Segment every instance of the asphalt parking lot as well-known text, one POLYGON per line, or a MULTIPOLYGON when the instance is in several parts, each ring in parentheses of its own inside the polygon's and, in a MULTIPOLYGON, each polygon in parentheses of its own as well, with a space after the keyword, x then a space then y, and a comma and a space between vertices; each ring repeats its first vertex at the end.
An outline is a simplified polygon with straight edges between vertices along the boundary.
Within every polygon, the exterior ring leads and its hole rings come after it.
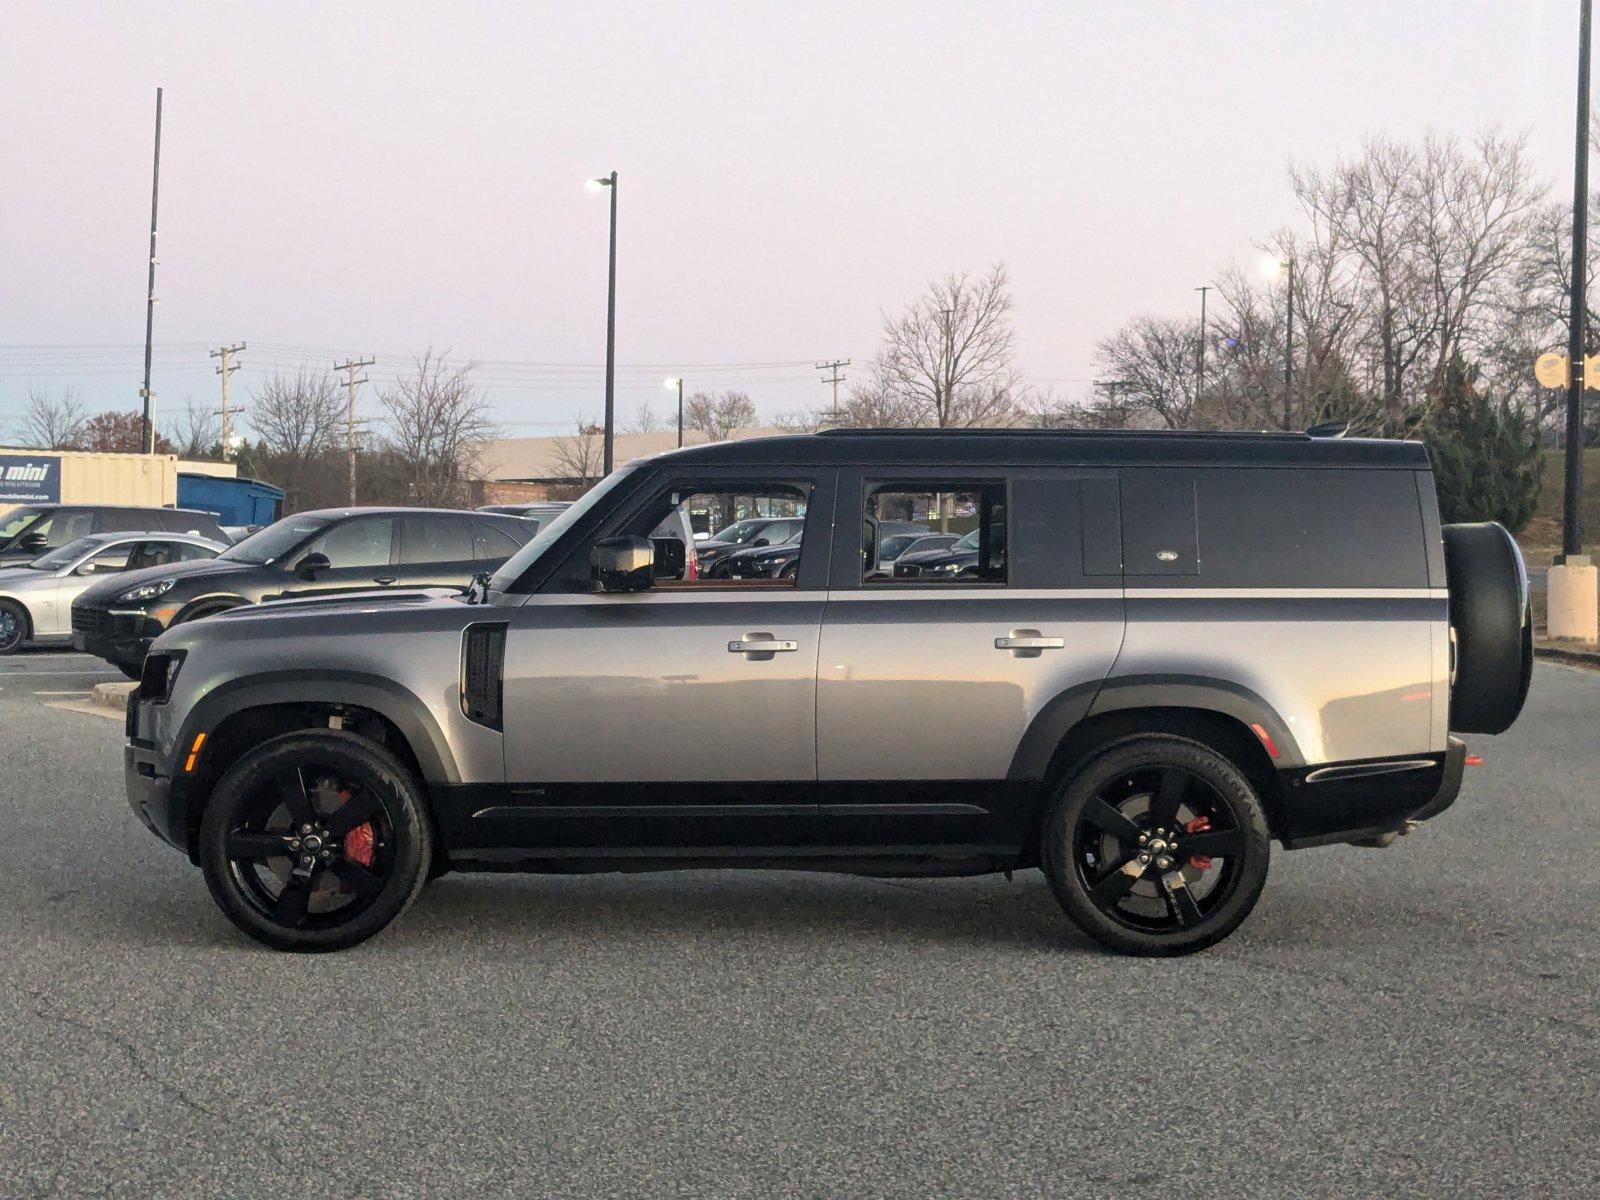
POLYGON ((1593 1196, 1600 1169, 1600 851, 1600 674, 1541 664, 1528 710, 1510 735, 1473 742, 1487 759, 1454 809, 1390 849, 1279 853, 1258 911, 1229 943, 1191 959, 1157 962, 1109 957, 1066 923, 1037 872, 948 883, 725 873, 588 877, 446 877, 390 932, 342 956, 283 957, 243 940, 213 907, 199 873, 137 826, 121 797, 118 721, 49 707, 114 676, 83 656, 43 652, 0 661, 0 758, 6 778, 0 859, 0 1195, 11 1196, 1260 1196, 1593 1196))

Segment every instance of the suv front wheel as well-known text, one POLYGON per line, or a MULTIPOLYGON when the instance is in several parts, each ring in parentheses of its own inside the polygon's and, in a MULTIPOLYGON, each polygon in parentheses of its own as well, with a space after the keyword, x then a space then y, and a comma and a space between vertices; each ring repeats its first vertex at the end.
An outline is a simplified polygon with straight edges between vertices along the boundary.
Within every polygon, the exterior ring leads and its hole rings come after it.
POLYGON ((201 865, 213 898, 239 930, 276 949, 313 952, 347 948, 375 935, 403 912, 422 889, 432 857, 430 829, 416 783, 402 765, 382 747, 347 733, 312 729, 274 738, 249 751, 228 769, 214 789, 202 821, 199 845, 201 865))
POLYGON ((1269 856, 1269 833, 1259 800, 1250 782, 1229 760, 1202 744, 1177 737, 1151 735, 1114 743, 1096 754, 1064 782, 1050 806, 1043 829, 1042 858, 1046 875, 1065 912, 1090 936, 1119 952, 1151 956, 1186 954, 1208 947, 1229 935, 1252 910, 1266 880, 1269 856))

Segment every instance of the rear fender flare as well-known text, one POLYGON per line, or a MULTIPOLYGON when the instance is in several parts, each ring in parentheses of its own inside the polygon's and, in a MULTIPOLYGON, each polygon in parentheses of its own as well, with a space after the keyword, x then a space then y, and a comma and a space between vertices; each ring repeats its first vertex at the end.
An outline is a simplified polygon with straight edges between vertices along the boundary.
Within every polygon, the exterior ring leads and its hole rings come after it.
POLYGON ((1280 714, 1257 693, 1229 681, 1209 677, 1186 675, 1141 675, 1081 685, 1062 692, 1042 708, 1025 732, 1008 772, 1009 779, 1039 782, 1046 778, 1054 753, 1072 729, 1083 721, 1109 713, 1142 709, 1186 709, 1217 713, 1233 718, 1247 727, 1259 725, 1268 734, 1279 753, 1271 765, 1279 770, 1306 766, 1299 744, 1280 714))

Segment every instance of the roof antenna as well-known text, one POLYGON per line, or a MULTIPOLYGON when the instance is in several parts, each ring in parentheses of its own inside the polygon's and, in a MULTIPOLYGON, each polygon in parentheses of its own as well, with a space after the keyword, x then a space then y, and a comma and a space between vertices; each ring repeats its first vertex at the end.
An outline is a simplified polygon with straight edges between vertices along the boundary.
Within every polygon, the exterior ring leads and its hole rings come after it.
POLYGON ((1347 435, 1350 424, 1348 420, 1333 420, 1313 425, 1305 431, 1308 437, 1319 439, 1328 438, 1342 438, 1347 435))

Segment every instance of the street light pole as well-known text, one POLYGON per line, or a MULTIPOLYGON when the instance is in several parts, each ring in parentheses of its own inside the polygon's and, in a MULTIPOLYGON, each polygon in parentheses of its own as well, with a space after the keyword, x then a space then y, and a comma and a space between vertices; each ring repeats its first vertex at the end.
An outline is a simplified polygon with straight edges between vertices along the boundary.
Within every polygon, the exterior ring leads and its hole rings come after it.
POLYGON ((151 213, 148 266, 146 330, 144 353, 143 385, 140 392, 142 400, 141 445, 144 454, 155 454, 155 433, 151 384, 153 329, 153 310, 156 303, 155 288, 155 277, 157 261, 157 222, 163 88, 157 87, 156 103, 151 213))
POLYGON ((618 174, 613 170, 609 175, 591 181, 590 186, 609 188, 610 194, 609 250, 604 422, 603 439, 603 475, 609 475, 613 469, 614 457, 614 406, 616 256, 618 174))
POLYGON ((682 377, 665 379, 663 386, 670 389, 675 386, 677 390, 677 447, 682 448, 684 441, 684 401, 683 396, 684 382, 682 377))
POLYGON ((1206 308, 1207 294, 1211 288, 1211 284, 1195 288, 1201 294, 1200 326, 1197 359, 1197 382, 1195 394, 1195 402, 1198 407, 1203 391, 1205 368, 1206 326, 1206 308))
POLYGON ((1581 498, 1583 483, 1583 435, 1581 406, 1584 389, 1600 383, 1585 378, 1583 368, 1586 338, 1585 324, 1587 312, 1586 285, 1590 77, 1591 0, 1581 0, 1574 180, 1571 290, 1569 316, 1569 377, 1566 422, 1562 557, 1582 555, 1581 498))
POLYGON ((1287 261, 1287 297, 1285 343, 1284 394, 1284 431, 1293 430, 1292 399, 1293 377, 1293 337, 1295 262, 1292 256, 1287 261))

